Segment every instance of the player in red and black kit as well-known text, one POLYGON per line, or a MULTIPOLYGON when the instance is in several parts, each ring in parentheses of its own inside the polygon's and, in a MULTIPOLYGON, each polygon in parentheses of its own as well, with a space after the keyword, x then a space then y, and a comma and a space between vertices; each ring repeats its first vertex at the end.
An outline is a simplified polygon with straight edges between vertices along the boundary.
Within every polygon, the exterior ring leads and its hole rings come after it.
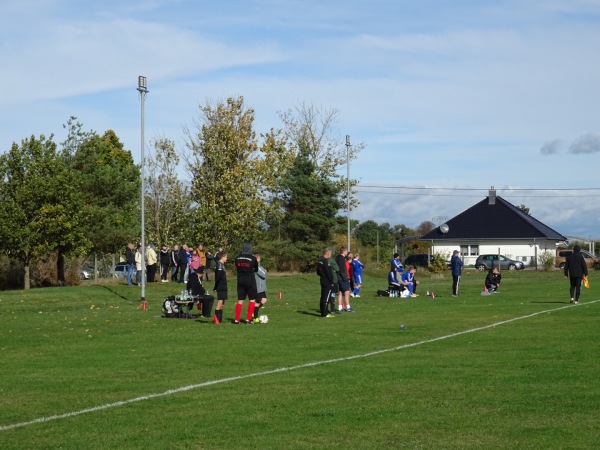
POLYGON ((248 309, 246 320, 246 324, 253 324, 253 315, 255 307, 255 302, 257 295, 255 274, 258 270, 258 262, 256 258, 252 253, 252 247, 250 243, 245 243, 241 254, 236 257, 235 264, 237 271, 237 280, 238 302, 236 306, 234 323, 239 325, 243 303, 247 296, 249 300, 248 309))

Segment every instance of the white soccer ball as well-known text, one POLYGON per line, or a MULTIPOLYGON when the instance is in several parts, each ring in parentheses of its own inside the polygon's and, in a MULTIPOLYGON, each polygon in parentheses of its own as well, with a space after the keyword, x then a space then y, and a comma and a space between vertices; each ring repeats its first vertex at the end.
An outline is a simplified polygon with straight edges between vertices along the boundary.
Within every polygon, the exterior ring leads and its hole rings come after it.
POLYGON ((267 315, 265 314, 263 314, 259 316, 259 320, 261 324, 265 324, 268 323, 269 319, 267 315))

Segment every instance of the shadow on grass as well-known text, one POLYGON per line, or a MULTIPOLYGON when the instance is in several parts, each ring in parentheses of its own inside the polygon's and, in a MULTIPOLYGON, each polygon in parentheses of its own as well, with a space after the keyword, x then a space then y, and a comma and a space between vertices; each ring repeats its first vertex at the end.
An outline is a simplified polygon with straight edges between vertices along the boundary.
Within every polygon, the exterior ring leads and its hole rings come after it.
POLYGON ((119 293, 114 290, 109 286, 101 286, 116 296, 124 300, 129 301, 135 301, 130 298, 128 298, 119 293))
POLYGON ((314 316, 319 317, 321 317, 320 311, 318 311, 315 313, 314 313, 310 311, 297 311, 297 313, 301 314, 314 316))

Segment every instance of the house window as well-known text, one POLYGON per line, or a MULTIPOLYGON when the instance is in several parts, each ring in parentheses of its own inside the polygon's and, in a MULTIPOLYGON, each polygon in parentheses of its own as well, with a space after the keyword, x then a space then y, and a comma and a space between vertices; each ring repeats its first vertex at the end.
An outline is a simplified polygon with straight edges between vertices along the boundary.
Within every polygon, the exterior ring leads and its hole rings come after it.
POLYGON ((479 245, 461 245, 460 247, 460 251, 462 255, 467 256, 479 256, 479 245))

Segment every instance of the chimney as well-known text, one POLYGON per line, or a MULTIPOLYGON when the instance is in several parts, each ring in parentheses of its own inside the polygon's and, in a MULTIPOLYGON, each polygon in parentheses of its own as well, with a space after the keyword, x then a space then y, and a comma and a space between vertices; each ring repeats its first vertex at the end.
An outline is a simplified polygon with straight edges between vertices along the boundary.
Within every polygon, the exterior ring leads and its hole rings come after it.
POLYGON ((489 191, 489 205, 495 205, 496 201, 496 191, 492 185, 489 191))

